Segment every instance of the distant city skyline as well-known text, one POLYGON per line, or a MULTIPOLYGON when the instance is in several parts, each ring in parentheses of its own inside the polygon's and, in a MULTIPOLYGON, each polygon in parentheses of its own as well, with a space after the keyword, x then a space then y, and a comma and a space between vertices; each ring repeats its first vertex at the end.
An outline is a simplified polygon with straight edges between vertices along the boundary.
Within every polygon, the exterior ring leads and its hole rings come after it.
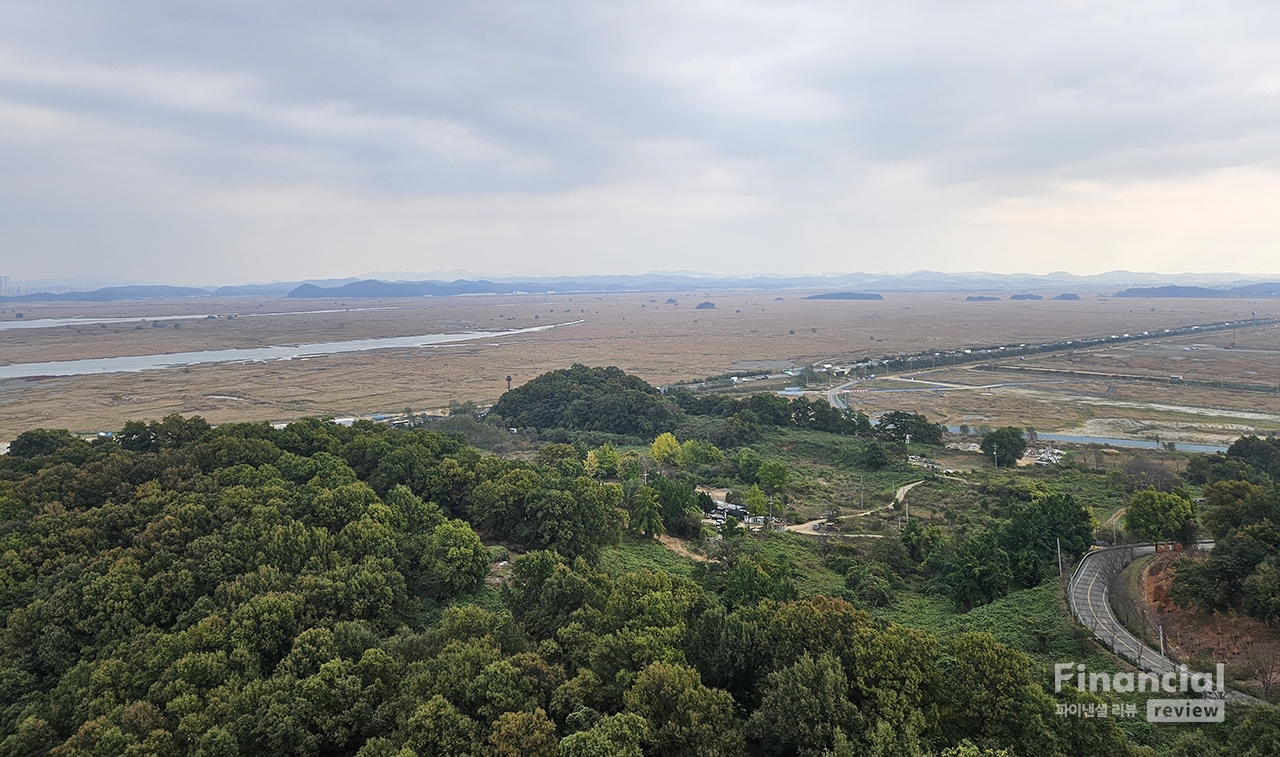
POLYGON ((409 3, 345 6, 283 3, 177 6, 17 0, 0 8, 0 269, 15 282, 86 277, 197 286, 360 276, 366 271, 476 271, 483 276, 566 276, 690 269, 725 274, 932 270, 1094 274, 1110 271, 1280 273, 1280 25, 1280 7, 1270 3, 1064 3, 908 4, 811 2, 409 3))

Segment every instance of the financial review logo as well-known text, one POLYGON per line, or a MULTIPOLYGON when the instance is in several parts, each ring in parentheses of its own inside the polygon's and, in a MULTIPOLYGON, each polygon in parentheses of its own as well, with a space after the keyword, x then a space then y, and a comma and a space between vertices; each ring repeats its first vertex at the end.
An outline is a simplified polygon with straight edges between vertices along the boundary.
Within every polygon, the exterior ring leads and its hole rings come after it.
MULTIPOLYGON (((1153 698, 1146 701, 1147 722, 1158 723, 1204 723, 1224 721, 1226 695, 1224 665, 1218 664, 1214 675, 1190 671, 1184 664, 1173 671, 1155 672, 1108 672, 1088 671, 1086 665, 1073 663, 1054 664, 1055 693, 1060 693, 1065 686, 1073 685, 1078 692, 1129 694, 1137 693, 1198 695, 1198 698, 1153 698)), ((1069 714, 1084 713, 1084 708, 1066 708, 1059 706, 1059 714, 1069 714)), ((1101 710, 1107 711, 1104 703, 1101 710)))

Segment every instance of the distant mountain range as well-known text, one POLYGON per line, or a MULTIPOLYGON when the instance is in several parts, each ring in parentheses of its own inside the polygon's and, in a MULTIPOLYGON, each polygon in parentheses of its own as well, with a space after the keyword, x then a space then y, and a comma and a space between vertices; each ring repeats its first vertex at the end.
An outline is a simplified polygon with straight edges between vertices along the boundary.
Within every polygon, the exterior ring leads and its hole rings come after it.
POLYGON ((1143 288, 1132 288, 1117 292, 1115 297, 1158 298, 1270 298, 1280 297, 1280 283, 1272 282, 1265 282, 1250 285, 1221 289, 1192 286, 1167 286, 1143 288))
MULTIPOLYGON (((827 293, 821 298, 840 299, 857 298, 871 292, 933 291, 982 294, 1043 292, 1082 291, 1116 291, 1116 297, 1280 297, 1280 283, 1238 274, 1160 274, 1117 271, 1083 277, 1063 272, 1044 274, 947 273, 921 271, 904 274, 870 274, 862 273, 786 276, 712 276, 683 272, 609 276, 492 278, 462 278, 447 280, 326 279, 216 287, 184 287, 150 284, 126 284, 89 288, 84 285, 98 282, 87 278, 42 282, 49 291, 0 298, 0 302, 99 302, 130 299, 186 298, 218 296, 357 299, 526 293, 657 292, 733 290, 820 290, 827 293)), ((35 282, 27 282, 24 289, 36 289, 35 282)))
POLYGON ((58 293, 48 292, 37 292, 18 296, 0 297, 0 301, 9 302, 57 302, 61 301, 80 302, 104 302, 117 300, 202 297, 210 294, 207 290, 196 288, 159 285, 142 285, 140 286, 114 286, 84 291, 74 291, 58 293))
MULTIPOLYGON (((282 282, 278 283, 199 288, 149 284, 112 286, 89 289, 74 289, 70 291, 38 291, 16 296, 0 296, 0 302, 101 302, 137 299, 158 299, 224 296, 284 297, 297 288, 301 282, 282 282)), ((352 279, 330 279, 304 283, 338 285, 349 283, 352 279)), ((46 285, 51 289, 64 290, 65 284, 46 285)), ((35 288, 28 284, 25 288, 35 288)))
MULTIPOLYGON (((761 290, 840 289, 819 295, 814 299, 863 299, 877 296, 860 290, 900 291, 991 292, 1076 288, 1109 289, 1113 287, 1176 280, 1216 283, 1225 277, 1220 274, 1144 274, 1119 271, 1093 276, 1080 276, 1064 273, 1042 275, 1016 274, 962 273, 954 274, 923 271, 909 274, 850 274, 786 277, 782 276, 714 277, 685 274, 650 274, 631 276, 586 276, 569 279, 551 278, 531 278, 523 280, 387 281, 367 279, 329 287, 312 284, 300 285, 286 296, 293 298, 382 298, 455 295, 462 294, 571 293, 644 291, 648 292, 743 289, 761 290)), ((1245 284, 1228 291, 1266 290, 1280 285, 1249 282, 1234 275, 1223 283, 1245 284)), ((1198 288, 1186 285, 1168 285, 1158 288, 1178 290, 1198 288)), ((1027 299, 1039 296, 1024 293, 1018 297, 1027 299)))

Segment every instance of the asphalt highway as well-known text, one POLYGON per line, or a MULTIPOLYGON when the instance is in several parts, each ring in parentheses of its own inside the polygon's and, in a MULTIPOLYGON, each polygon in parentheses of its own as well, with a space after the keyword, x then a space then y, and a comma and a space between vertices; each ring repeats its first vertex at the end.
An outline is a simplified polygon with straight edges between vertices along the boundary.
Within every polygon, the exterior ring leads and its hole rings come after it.
POLYGON ((845 383, 831 389, 826 392, 828 402, 834 407, 842 410, 847 408, 847 405, 840 396, 842 392, 866 379, 856 379, 856 380, 845 383))
MULTIPOLYGON (((1108 578, 1134 559, 1156 552, 1154 545, 1132 545, 1094 550, 1085 555, 1068 583, 1068 596, 1073 614, 1105 646, 1143 670, 1160 675, 1179 672, 1179 664, 1148 646, 1124 628, 1115 617, 1109 603, 1108 578)), ((1228 689, 1227 701, 1242 703, 1259 703, 1256 699, 1228 689)), ((1212 549, 1212 542, 1198 542, 1197 549, 1212 549)))

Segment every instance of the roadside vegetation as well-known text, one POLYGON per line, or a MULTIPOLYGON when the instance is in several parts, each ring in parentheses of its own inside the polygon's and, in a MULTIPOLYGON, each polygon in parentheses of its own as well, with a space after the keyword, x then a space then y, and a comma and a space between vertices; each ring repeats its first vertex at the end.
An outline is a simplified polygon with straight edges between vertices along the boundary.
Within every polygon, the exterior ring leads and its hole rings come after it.
MULTIPOLYGON (((1180 562, 1170 592, 1171 598, 1180 605, 1208 612, 1231 609, 1242 611, 1255 619, 1274 626, 1280 623, 1280 496, 1275 477, 1280 475, 1280 439, 1244 437, 1232 445, 1224 457, 1198 457, 1190 467, 1188 479, 1203 486, 1204 513, 1200 520, 1208 537, 1216 544, 1206 560, 1190 559, 1180 562)), ((1160 526, 1160 518, 1176 517, 1181 511, 1168 513, 1177 503, 1152 508, 1156 527, 1160 526)))

